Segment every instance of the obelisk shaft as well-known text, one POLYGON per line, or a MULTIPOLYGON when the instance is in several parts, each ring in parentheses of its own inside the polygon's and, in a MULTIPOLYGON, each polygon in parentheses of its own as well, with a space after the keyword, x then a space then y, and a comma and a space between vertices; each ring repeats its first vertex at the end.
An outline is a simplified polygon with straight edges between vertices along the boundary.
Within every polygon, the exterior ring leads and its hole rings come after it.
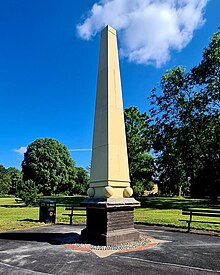
POLYGON ((126 139, 123 110, 122 95, 118 53, 116 32, 112 27, 108 26, 101 32, 101 37, 99 63, 96 99, 95 117, 94 124, 92 158, 91 166, 90 189, 87 191, 90 197, 106 197, 119 198, 128 197, 133 193, 130 184, 126 139))

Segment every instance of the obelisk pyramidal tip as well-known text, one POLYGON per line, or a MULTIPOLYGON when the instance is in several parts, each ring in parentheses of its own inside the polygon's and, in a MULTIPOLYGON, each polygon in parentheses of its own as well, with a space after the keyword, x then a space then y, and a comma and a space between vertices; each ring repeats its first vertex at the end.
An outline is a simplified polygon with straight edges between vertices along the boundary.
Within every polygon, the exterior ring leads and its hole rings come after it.
POLYGON ((133 192, 130 186, 127 150, 125 130, 122 97, 121 84, 118 54, 116 31, 115 29, 108 25, 103 30, 101 33, 100 52, 99 59, 98 75, 96 99, 95 118, 94 122, 93 143, 90 182, 90 187, 87 194, 91 197, 112 198, 119 198, 130 197, 133 192))

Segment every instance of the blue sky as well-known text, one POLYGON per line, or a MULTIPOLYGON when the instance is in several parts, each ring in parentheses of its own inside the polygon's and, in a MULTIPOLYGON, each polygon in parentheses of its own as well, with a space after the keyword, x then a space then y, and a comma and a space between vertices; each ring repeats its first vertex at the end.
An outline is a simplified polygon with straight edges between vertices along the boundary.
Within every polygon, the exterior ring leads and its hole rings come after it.
POLYGON ((165 70, 177 65, 183 65, 189 68, 199 62, 204 47, 208 45, 209 38, 216 32, 219 25, 220 0, 186 0, 182 1, 174 0, 157 0, 153 6, 149 0, 104 0, 100 1, 86 0, 81 1, 67 0, 63 1, 57 0, 0 0, 0 115, 1 119, 0 142, 0 163, 6 167, 14 166, 19 169, 23 158, 22 149, 38 138, 50 137, 56 139, 70 150, 72 158, 76 161, 76 165, 86 167, 90 164, 97 72, 99 48, 99 32, 108 23, 118 30, 118 41, 120 52, 120 61, 124 107, 137 106, 141 112, 149 110, 147 98, 151 90, 159 81, 165 70))

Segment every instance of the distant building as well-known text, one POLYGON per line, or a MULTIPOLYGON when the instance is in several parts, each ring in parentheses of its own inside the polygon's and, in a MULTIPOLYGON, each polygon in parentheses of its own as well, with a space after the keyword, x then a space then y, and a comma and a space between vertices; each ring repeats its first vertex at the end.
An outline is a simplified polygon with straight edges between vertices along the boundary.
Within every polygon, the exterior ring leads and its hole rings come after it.
POLYGON ((154 186, 152 190, 151 191, 145 190, 144 192, 144 196, 155 196, 153 195, 158 194, 158 184, 154 184, 154 186))

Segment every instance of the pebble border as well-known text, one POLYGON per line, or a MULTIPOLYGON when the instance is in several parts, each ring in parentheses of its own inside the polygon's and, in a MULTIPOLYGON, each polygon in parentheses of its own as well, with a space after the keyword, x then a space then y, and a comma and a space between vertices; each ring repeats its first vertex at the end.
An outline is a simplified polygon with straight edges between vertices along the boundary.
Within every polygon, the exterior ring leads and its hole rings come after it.
POLYGON ((132 250, 137 248, 149 246, 149 244, 152 244, 152 240, 146 236, 141 235, 140 238, 140 240, 136 241, 127 242, 123 243, 105 246, 103 246, 92 244, 79 242, 75 242, 71 244, 66 245, 66 246, 74 248, 78 248, 81 250, 102 250, 106 250, 121 251, 128 250, 132 249, 132 250))

